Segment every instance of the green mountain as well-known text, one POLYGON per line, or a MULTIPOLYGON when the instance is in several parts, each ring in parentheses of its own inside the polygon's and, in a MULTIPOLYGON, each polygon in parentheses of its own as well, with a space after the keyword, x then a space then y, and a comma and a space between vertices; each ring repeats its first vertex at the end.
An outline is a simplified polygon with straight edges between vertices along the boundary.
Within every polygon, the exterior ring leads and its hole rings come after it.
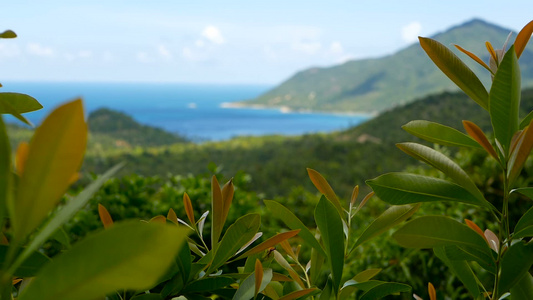
MULTIPOLYGON (((420 46, 416 43, 394 54, 380 58, 349 61, 343 64, 324 68, 315 67, 299 72, 283 83, 253 100, 238 103, 244 106, 257 105, 269 107, 286 107, 297 110, 342 111, 350 111, 374 113, 383 111, 412 101, 425 95, 456 90, 455 85, 443 75, 424 53, 420 46)), ((501 48, 511 30, 494 25, 478 19, 474 19, 432 37, 450 48, 473 69, 487 86, 490 81, 490 74, 453 47, 454 43, 478 55, 488 63, 489 55, 485 47, 485 41, 490 41, 496 49, 501 48)), ((522 71, 523 86, 533 86, 533 43, 529 43, 520 60, 522 71)), ((515 32, 511 38, 511 43, 516 36, 515 32)))

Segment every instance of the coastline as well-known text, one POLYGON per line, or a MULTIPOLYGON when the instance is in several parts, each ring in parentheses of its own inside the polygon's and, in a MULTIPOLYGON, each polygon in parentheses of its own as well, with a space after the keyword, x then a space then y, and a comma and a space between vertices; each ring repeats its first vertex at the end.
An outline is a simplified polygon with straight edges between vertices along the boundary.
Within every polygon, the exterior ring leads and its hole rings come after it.
POLYGON ((268 106, 260 104, 245 104, 242 102, 224 102, 219 105, 220 108, 231 109, 243 109, 266 110, 277 110, 283 113, 309 114, 318 114, 337 115, 346 116, 363 117, 372 118, 378 115, 377 111, 374 113, 351 111, 322 111, 307 109, 294 109, 287 106, 268 106))

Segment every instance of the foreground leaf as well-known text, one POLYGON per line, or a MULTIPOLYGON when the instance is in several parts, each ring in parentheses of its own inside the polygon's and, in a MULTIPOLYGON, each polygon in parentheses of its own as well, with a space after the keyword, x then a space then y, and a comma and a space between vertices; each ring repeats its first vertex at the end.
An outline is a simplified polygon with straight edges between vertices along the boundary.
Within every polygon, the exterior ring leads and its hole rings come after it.
POLYGON ((475 275, 467 262, 463 260, 452 260, 448 258, 445 251, 443 247, 438 247, 433 249, 436 256, 449 268, 452 273, 456 275, 459 280, 461 281, 471 294, 474 298, 475 297, 480 294, 479 287, 477 283, 477 279, 475 275))
POLYGON ((442 72, 450 79, 473 100, 486 110, 489 110, 488 99, 488 94, 485 88, 479 79, 466 64, 463 63, 453 52, 437 41, 427 38, 419 37, 420 44, 426 53, 442 72))
POLYGON ((389 204, 398 205, 408 204, 421 202, 444 201, 449 201, 466 203, 479 206, 490 207, 487 201, 482 201, 474 196, 464 188, 456 184, 447 181, 426 176, 417 175, 406 173, 388 173, 366 182, 374 191, 378 197, 389 204))
POLYGON ((340 284, 344 265, 344 238, 341 233, 343 232, 343 226, 341 217, 333 204, 324 197, 322 197, 317 205, 315 212, 315 220, 320 232, 326 251, 328 259, 328 263, 331 269, 335 294, 337 294, 340 288, 340 284))
POLYGON ((180 247, 186 238, 186 231, 175 226, 152 223, 143 223, 136 221, 118 223, 111 228, 89 236, 77 244, 68 251, 56 256, 52 263, 46 265, 26 289, 20 294, 19 300, 30 300, 34 299, 49 300, 62 299, 89 300, 97 298, 119 289, 145 290, 153 286, 164 273, 178 252, 180 247))
POLYGON ((501 274, 498 295, 499 296, 507 292, 516 284, 521 280, 524 275, 526 275, 533 264, 533 243, 526 244, 524 241, 513 244, 504 254, 501 263, 501 274))
MULTIPOLYGON (((235 300, 245 300, 254 298, 255 284, 255 273, 251 273, 241 284, 238 289, 233 298, 235 300)), ((272 269, 265 269, 263 274, 259 291, 262 291, 272 279, 272 269)))
POLYGON ((518 34, 515 40, 514 46, 515 48, 516 56, 519 58, 527 45, 527 44, 533 33, 533 21, 530 21, 527 25, 523 27, 521 31, 518 34))
POLYGON ((14 204, 14 216, 11 217, 15 236, 21 239, 41 224, 44 219, 55 206, 70 184, 71 179, 81 165, 87 141, 87 125, 84 119, 82 101, 78 100, 63 105, 52 112, 36 130, 30 144, 30 148, 25 166, 25 170, 19 181, 17 198, 14 204))
POLYGON ((335 206, 338 211, 340 216, 344 218, 344 212, 341 204, 338 198, 333 190, 329 184, 323 176, 318 172, 312 169, 307 168, 308 174, 311 180, 317 189, 335 206))
POLYGON ((40 230, 18 258, 14 265, 18 264, 28 255, 32 252, 37 250, 39 246, 40 246, 65 223, 73 217, 77 211, 78 211, 84 206, 106 181, 112 177, 124 164, 119 164, 108 171, 93 182, 75 197, 62 207, 59 210, 40 230))
POLYGON ((533 119, 530 124, 526 128, 519 138, 514 149, 512 149, 511 155, 509 159, 508 166, 508 174, 509 182, 512 184, 519 175, 521 171, 533 148, 533 119))
POLYGON ((490 100, 489 110, 495 136, 506 151, 509 150, 512 137, 518 129, 519 108, 521 92, 521 79, 520 70, 517 57, 513 47, 511 47, 504 57, 494 77, 493 83, 490 91, 489 102, 490 100))
POLYGON ((299 235, 308 245, 312 247, 319 252, 320 255, 327 256, 322 246, 318 242, 314 236, 304 224, 287 208, 281 204, 275 201, 269 200, 264 200, 265 205, 272 214, 272 215, 280 220, 292 230, 300 230, 299 235))
MULTIPOLYGON (((16 277, 34 277, 42 267, 51 261, 48 257, 41 253, 37 251, 31 251, 25 258, 22 263, 18 265, 16 269, 9 273, 16 277)), ((4 270, 8 268, 4 265, 8 250, 9 247, 6 245, 0 245, 0 269, 4 270)))
POLYGON ((216 250, 212 263, 207 272, 210 273, 220 267, 257 233, 260 225, 260 216, 257 214, 248 214, 238 219, 229 227, 216 250))
POLYGON ((461 132, 453 128, 436 123, 423 120, 414 120, 401 127, 411 134, 424 140, 442 145, 449 146, 465 147, 480 148, 480 145, 473 139, 461 132))
POLYGON ((261 252, 271 247, 273 247, 281 242, 286 240, 296 235, 301 231, 299 230, 291 230, 293 231, 283 232, 285 233, 280 233, 268 239, 241 255, 236 259, 239 259, 244 258, 261 252))
POLYGON ((519 281, 516 285, 510 289, 512 297, 513 300, 530 300, 532 295, 533 295, 533 278, 530 273, 526 273, 519 281))
POLYGON ((4 224, 3 223, 4 218, 8 216, 8 204, 8 200, 11 196, 10 187, 12 174, 11 173, 11 150, 9 138, 8 138, 5 125, 1 116, 0 117, 0 153, 3 153, 0 157, 0 223, 4 224))
POLYGON ((18 36, 11 30, 7 30, 1 33, 0 34, 0 38, 15 38, 18 36))
POLYGON ((363 243, 379 235, 398 224, 406 220, 410 217, 417 211, 421 204, 415 205, 393 206, 389 208, 384 212, 369 225, 360 236, 356 243, 354 245, 350 253, 357 247, 363 243))
POLYGON ((466 246, 476 248, 486 252, 491 251, 485 240, 474 231, 467 226, 450 218, 442 216, 423 216, 407 223, 401 228, 393 234, 393 238, 402 246, 408 248, 431 248, 450 245, 466 246))

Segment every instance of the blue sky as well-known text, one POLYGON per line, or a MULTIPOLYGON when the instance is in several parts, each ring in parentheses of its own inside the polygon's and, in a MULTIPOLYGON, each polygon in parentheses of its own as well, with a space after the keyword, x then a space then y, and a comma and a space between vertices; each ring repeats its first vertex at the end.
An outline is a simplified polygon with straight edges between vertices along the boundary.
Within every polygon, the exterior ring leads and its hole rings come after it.
POLYGON ((0 40, 0 81, 107 81, 276 84, 286 79, 299 70, 314 66, 328 66, 354 59, 377 57, 393 53, 415 41, 417 35, 428 36, 474 18, 479 18, 517 31, 533 18, 533 5, 531 0, 517 1, 417 1, 413 0, 391 1, 346 1, 340 0, 318 1, 277 1, 226 1, 98 0, 86 1, 60 0, 34 1, 16 0, 3 3, 0 12, 0 29, 14 29, 20 37, 14 40, 0 40))

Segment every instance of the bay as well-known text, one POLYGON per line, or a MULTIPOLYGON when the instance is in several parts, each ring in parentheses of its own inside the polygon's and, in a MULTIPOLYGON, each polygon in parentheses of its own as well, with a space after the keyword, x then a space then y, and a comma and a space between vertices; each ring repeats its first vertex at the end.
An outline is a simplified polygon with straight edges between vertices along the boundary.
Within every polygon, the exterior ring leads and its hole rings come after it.
POLYGON ((2 92, 17 92, 29 94, 39 100, 44 106, 43 110, 25 114, 36 125, 55 107, 65 101, 79 97, 83 97, 85 107, 88 112, 104 107, 123 112, 131 116, 140 123, 161 128, 167 131, 182 135, 194 141, 223 140, 238 136, 281 134, 286 135, 296 135, 319 132, 329 132, 354 126, 368 119, 369 116, 358 114, 340 114, 309 112, 289 112, 275 109, 239 108, 227 108, 229 103, 253 98, 268 90, 272 86, 260 85, 225 85, 203 84, 149 83, 41 82, 3 82, 2 92))

